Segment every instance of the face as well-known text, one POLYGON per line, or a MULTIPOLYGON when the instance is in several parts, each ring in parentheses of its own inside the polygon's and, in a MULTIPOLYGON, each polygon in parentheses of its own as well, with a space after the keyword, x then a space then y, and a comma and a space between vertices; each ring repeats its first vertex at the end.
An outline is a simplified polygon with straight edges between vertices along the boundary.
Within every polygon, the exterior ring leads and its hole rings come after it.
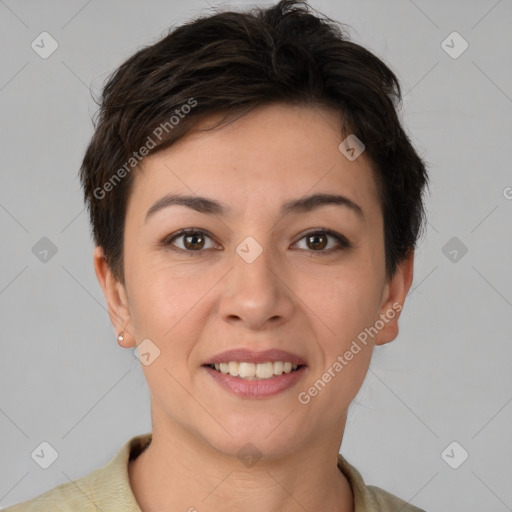
POLYGON ((392 280, 386 281, 383 218, 371 164, 364 153, 352 162, 337 148, 343 140, 340 116, 333 111, 303 106, 272 105, 258 108, 219 130, 192 133, 168 149, 146 158, 137 171, 127 209, 124 246, 125 286, 113 281, 97 247, 96 270, 110 305, 112 322, 133 348, 145 339, 148 365, 141 365, 152 395, 153 432, 170 428, 225 454, 233 456, 249 441, 267 456, 281 456, 312 443, 341 437, 348 407, 364 380, 374 346, 396 338, 399 310, 412 280, 412 258, 401 266, 392 280), (159 202, 167 195, 192 197, 196 203, 159 202), (199 196, 215 203, 198 201, 199 196))

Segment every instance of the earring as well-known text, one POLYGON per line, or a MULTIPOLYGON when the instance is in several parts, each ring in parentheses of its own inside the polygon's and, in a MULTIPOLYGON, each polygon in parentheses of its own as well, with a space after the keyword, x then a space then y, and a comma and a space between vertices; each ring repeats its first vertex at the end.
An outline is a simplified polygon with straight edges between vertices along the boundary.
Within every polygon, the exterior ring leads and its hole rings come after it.
POLYGON ((118 343, 121 344, 124 340, 124 336, 122 332, 118 334, 117 339, 118 343))

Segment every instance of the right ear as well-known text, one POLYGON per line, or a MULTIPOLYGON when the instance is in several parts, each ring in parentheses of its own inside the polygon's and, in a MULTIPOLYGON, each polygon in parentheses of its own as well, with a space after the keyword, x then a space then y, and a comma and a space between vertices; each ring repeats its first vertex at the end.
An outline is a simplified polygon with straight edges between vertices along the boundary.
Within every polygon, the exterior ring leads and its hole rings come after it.
POLYGON ((119 332, 122 332, 124 336, 123 347, 135 347, 135 342, 134 331, 132 325, 128 299, 124 285, 115 279, 107 262, 104 256, 103 248, 97 245, 94 250, 94 262, 95 272, 106 299, 111 322, 116 332, 116 339, 119 332))

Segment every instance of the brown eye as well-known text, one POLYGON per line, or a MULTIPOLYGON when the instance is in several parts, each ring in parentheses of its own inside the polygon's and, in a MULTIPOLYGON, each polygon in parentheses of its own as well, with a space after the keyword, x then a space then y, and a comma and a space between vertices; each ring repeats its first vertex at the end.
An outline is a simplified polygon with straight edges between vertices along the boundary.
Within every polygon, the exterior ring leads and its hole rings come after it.
POLYGON ((308 233, 298 242, 305 240, 305 251, 323 253, 327 254, 333 251, 350 248, 351 246, 350 242, 342 235, 330 230, 322 229, 308 233), (329 239, 333 239, 336 243, 332 246, 326 249, 326 246, 329 245, 329 239))
POLYGON ((175 234, 165 239, 162 243, 165 246, 173 246, 177 248, 176 250, 184 252, 204 252, 204 249, 214 248, 215 244, 211 242, 210 246, 206 246, 207 241, 212 239, 208 234, 201 230, 191 228, 182 230, 175 234), (181 241, 181 244, 178 244, 174 241, 181 241))
MULTIPOLYGON (((202 229, 188 228, 180 231, 168 237, 161 242, 163 246, 169 246, 173 251, 185 253, 201 253, 208 249, 216 249, 215 243, 210 235, 202 229), (181 240, 181 245, 176 242, 181 240), (211 241, 208 247, 208 241, 211 241)), ((315 252, 321 254, 328 254, 335 251, 352 247, 349 241, 342 235, 330 230, 320 229, 309 233, 302 237, 297 244, 305 239, 305 247, 299 247, 309 252, 315 252), (333 246, 326 248, 329 244, 330 239, 336 242, 333 246)))
POLYGON ((322 250, 327 244, 327 237, 325 234, 321 233, 319 234, 315 234, 307 235, 306 238, 308 247, 309 247, 316 250, 322 250))
POLYGON ((183 239, 184 241, 184 245, 186 249, 194 250, 203 248, 204 242, 204 238, 202 234, 195 233, 193 234, 184 235, 183 239))

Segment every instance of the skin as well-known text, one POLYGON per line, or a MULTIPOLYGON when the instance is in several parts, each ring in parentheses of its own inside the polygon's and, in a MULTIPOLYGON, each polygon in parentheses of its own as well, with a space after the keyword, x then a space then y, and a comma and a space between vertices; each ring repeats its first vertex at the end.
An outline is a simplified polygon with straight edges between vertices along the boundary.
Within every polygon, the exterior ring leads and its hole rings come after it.
POLYGON ((396 303, 403 305, 413 278, 413 250, 389 281, 385 275, 383 218, 371 164, 364 154, 351 162, 337 149, 343 138, 339 113, 324 109, 276 104, 256 108, 231 124, 209 132, 193 132, 168 149, 144 159, 136 173, 134 187, 128 203, 124 240, 125 286, 113 278, 99 246, 94 251, 95 270, 109 306, 110 318, 117 332, 125 332, 124 347, 131 349, 148 337, 160 349, 160 356, 149 366, 141 365, 150 390, 153 433, 152 443, 129 467, 130 483, 143 512, 167 510, 230 511, 303 511, 324 510, 352 511, 354 506, 350 485, 336 466, 349 406, 364 381, 374 346, 388 343, 397 337, 399 312, 368 343, 306 406, 298 402, 297 394, 308 389, 342 355, 363 330, 372 325, 396 303), (275 396, 262 399, 241 398, 222 389, 201 365, 209 358, 225 350, 241 347, 259 350, 278 348, 301 355, 309 364, 302 379, 291 388, 275 396), (215 199, 233 208, 227 217, 200 213, 183 206, 170 206, 144 221, 147 210, 166 193, 199 195, 215 199), (344 194, 363 209, 363 220, 347 207, 330 205, 307 212, 278 215, 282 203, 314 193, 344 194), (183 236, 174 240, 175 252, 159 243, 182 228, 198 228, 210 232, 194 251, 183 236), (331 236, 309 244, 305 235, 319 227, 344 235, 353 246, 329 251, 339 243, 331 236), (261 255, 250 264, 238 255, 235 248, 249 235, 264 249, 261 255), (236 454, 249 441, 263 454, 254 466, 247 468, 236 454))

